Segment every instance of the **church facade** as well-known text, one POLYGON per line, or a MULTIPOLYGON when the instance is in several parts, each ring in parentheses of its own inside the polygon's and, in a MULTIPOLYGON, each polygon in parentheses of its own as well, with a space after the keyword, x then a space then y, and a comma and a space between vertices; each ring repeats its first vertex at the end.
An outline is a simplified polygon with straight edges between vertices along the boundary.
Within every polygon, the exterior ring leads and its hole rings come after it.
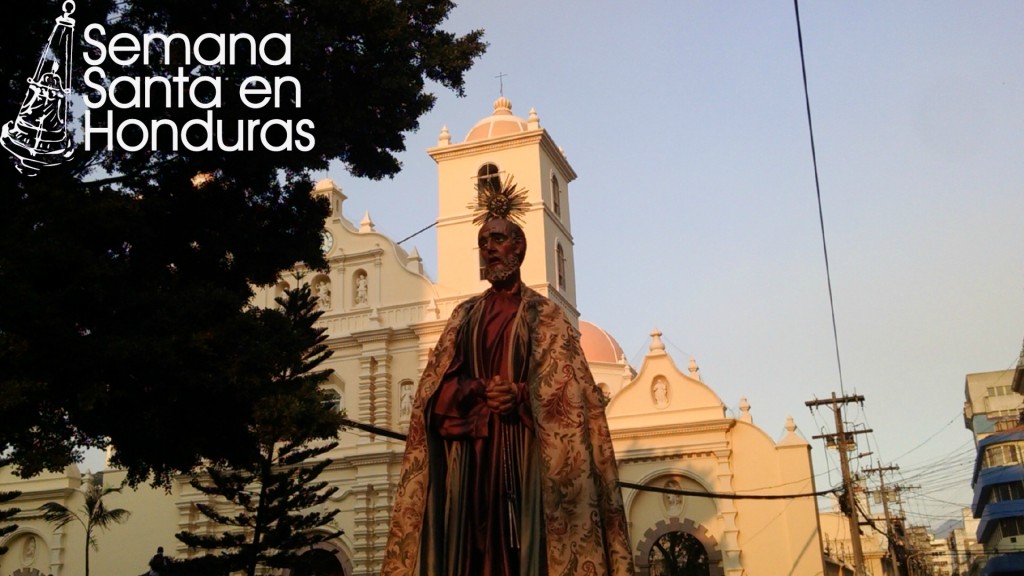
MULTIPOLYGON (((404 433, 417 380, 454 306, 483 290, 470 205, 478 180, 512 177, 530 193, 524 227, 530 247, 522 269, 523 282, 560 305, 579 333, 596 382, 608 397, 607 414, 617 455, 638 575, 665 575, 665 565, 706 566, 708 575, 824 574, 816 498, 809 446, 789 420, 784 437, 776 441, 755 425, 746 399, 740 399, 738 416, 729 416, 726 405, 703 380, 694 359, 681 371, 655 331, 651 335, 649 350, 638 370, 629 365, 616 340, 594 324, 581 319, 577 308, 569 189, 577 175, 533 109, 525 119, 513 114, 508 98, 496 100, 492 114, 479 121, 456 143, 445 127, 429 153, 438 165, 437 280, 428 279, 420 256, 377 231, 369 213, 351 221, 344 212, 345 193, 330 179, 319 182, 313 193, 327 198, 332 209, 322 234, 329 272, 297 270, 257 293, 253 305, 269 307, 288 287, 307 282, 318 296, 333 357, 324 365, 334 371, 327 385, 336 404, 351 420, 404 433)), ((341 488, 327 505, 341 510, 336 522, 343 535, 310 551, 317 560, 317 574, 367 576, 379 574, 404 446, 401 440, 345 428, 321 478, 341 488)), ((84 534, 75 523, 56 530, 42 520, 39 505, 55 500, 76 511, 81 505, 83 486, 90 481, 118 487, 125 473, 113 469, 84 479, 75 469, 25 481, 0 473, 0 490, 21 490, 19 530, 0 541, 12 551, 0 557, 0 576, 74 576, 84 573, 84 534)), ((159 546, 171 557, 186 558, 190 553, 173 536, 177 531, 217 530, 196 509, 206 498, 181 477, 168 492, 143 488, 111 494, 105 504, 131 511, 129 522, 97 534, 99 548, 89 555, 94 574, 141 574, 159 546)))

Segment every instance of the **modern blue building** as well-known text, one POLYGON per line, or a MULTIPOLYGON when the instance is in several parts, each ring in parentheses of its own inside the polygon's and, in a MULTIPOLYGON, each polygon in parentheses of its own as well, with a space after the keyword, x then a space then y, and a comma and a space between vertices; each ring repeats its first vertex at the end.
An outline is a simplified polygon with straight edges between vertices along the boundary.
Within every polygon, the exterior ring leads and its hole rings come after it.
POLYGON ((1016 369, 984 374, 968 375, 966 389, 968 402, 965 406, 965 421, 970 413, 968 426, 975 434, 977 451, 972 482, 974 492, 972 511, 974 518, 978 519, 977 542, 983 546, 984 552, 971 567, 970 574, 982 576, 1004 576, 1024 574, 1024 416, 1021 411, 1024 399, 1024 351, 1023 349, 1016 369), (1016 415, 1006 413, 1007 401, 1016 408, 1016 415))
POLYGON ((1007 431, 990 435, 979 441, 973 477, 974 496, 972 506, 973 515, 980 520, 977 533, 977 541, 983 545, 986 554, 973 572, 985 576, 1024 574, 1024 457, 1024 425, 1007 431))

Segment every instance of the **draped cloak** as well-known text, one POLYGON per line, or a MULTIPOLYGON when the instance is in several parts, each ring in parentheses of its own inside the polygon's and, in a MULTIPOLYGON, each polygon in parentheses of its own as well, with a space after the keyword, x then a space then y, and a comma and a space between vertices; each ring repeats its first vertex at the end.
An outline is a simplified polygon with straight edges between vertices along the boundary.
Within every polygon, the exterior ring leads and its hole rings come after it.
MULTIPOLYGON (((532 290, 520 284, 521 298, 511 332, 510 345, 526 351, 526 391, 532 429, 522 464, 521 516, 516 526, 521 544, 521 576, 629 576, 634 572, 614 453, 604 411, 604 397, 594 382, 581 349, 578 332, 568 322, 559 306, 532 290)), ((477 344, 465 338, 480 320, 486 300, 486 293, 463 302, 453 312, 425 368, 414 399, 402 469, 398 483, 382 572, 382 576, 463 576, 444 563, 451 554, 450 528, 444 525, 446 513, 460 502, 445 501, 458 477, 448 476, 451 453, 429 421, 442 382, 454 363, 464 361, 455 354, 477 344)))

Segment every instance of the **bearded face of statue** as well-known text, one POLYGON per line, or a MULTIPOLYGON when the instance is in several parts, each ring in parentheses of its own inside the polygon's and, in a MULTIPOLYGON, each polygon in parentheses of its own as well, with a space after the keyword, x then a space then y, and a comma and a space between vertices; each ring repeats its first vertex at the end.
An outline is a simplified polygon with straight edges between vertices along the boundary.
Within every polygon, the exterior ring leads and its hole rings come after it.
POLYGON ((487 222, 482 226, 478 235, 478 245, 484 278, 494 285, 507 283, 518 280, 518 272, 525 254, 526 242, 522 230, 512 222, 502 219, 495 219, 487 222))

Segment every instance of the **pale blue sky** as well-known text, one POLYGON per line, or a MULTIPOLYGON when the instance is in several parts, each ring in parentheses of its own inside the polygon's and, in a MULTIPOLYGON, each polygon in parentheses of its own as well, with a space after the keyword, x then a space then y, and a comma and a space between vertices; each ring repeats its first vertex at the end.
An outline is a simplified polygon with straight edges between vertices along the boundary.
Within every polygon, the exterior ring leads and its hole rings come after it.
MULTIPOLYGON (((641 362, 651 328, 658 327, 678 363, 695 355, 705 380, 733 411, 748 396, 755 422, 777 439, 789 414, 807 438, 833 428, 830 412, 810 413, 803 402, 840 391, 818 217, 793 3, 780 1, 506 2, 483 0, 457 6, 446 28, 458 32, 484 27, 490 48, 469 74, 465 99, 440 91, 437 107, 408 139, 402 174, 382 183, 353 179, 340 168, 329 173, 347 193, 346 215, 356 221, 368 209, 379 230, 398 240, 431 223, 436 213, 436 169, 424 150, 434 145, 443 124, 459 142, 474 123, 490 113, 501 73, 515 114, 525 117, 532 106, 580 176, 569 186, 575 244, 578 303, 583 316, 616 336, 635 367, 641 362)), ((864 409, 851 409, 847 420, 873 429, 861 467, 898 464, 906 484, 918 485, 905 510, 916 524, 936 525, 970 502, 970 436, 962 421, 964 374, 1013 367, 1024 339, 1024 241, 1024 4, 1016 1, 951 2, 831 1, 800 4, 845 393, 865 395, 864 409)), ((813 440, 818 489, 838 484, 837 461, 813 440)), ((419 249, 431 274, 436 270, 436 247, 432 230, 403 245, 419 249)))

